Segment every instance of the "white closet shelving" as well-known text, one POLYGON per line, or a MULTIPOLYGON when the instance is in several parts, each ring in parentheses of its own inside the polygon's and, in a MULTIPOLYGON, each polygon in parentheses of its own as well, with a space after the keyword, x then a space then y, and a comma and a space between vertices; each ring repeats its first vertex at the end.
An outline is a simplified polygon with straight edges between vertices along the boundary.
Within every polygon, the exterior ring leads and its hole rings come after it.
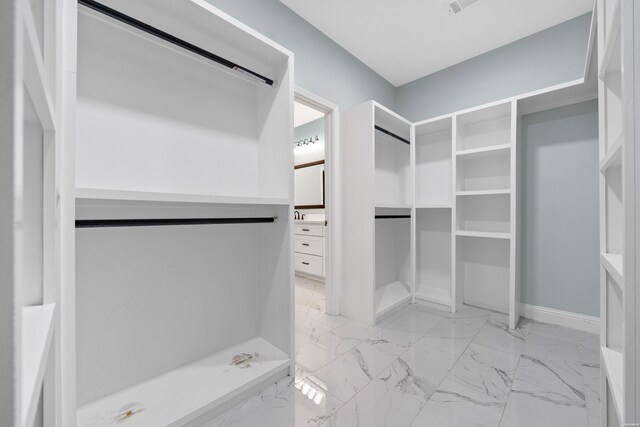
POLYGON ((200 425, 232 404, 290 373, 292 361, 292 204, 293 154, 291 149, 293 91, 291 54, 201 0, 121 2, 106 0, 98 4, 83 0, 77 9, 77 52, 76 130, 76 220, 75 245, 76 296, 77 426, 118 425, 124 419, 130 426, 200 425), (132 18, 248 69, 236 71, 137 28, 132 18), (240 352, 255 355, 248 367, 234 366, 231 359, 240 352), (217 223, 186 225, 195 219, 216 219, 217 223), (109 8, 127 16, 116 20, 109 8), (128 220, 126 226, 115 226, 113 220, 128 220), (179 219, 168 227, 157 223, 179 219), (99 227, 87 227, 90 220, 99 222, 99 227), (154 220, 154 226, 143 226, 146 220, 154 220))
POLYGON ((453 213, 457 241, 455 245, 456 253, 456 283, 454 292, 457 297, 457 304, 464 303, 494 310, 509 314, 510 327, 514 328, 518 323, 520 299, 519 294, 518 250, 519 240, 517 235, 519 154, 517 135, 517 124, 518 114, 516 101, 510 101, 470 110, 454 115, 455 140, 455 195, 453 213))
POLYGON ((3 32, 0 53, 3 59, 0 69, 0 84, 2 95, 2 111, 0 121, 3 137, 0 143, 0 196, 3 206, 0 215, 0 268, 3 284, 0 293, 0 323, 4 326, 0 332, 3 387, 0 397, 0 425, 13 427, 50 426, 56 423, 61 401, 57 400, 60 350, 59 317, 60 271, 59 258, 60 231, 59 227, 61 183, 61 138, 59 130, 60 72, 59 54, 62 26, 57 19, 61 4, 58 0, 5 2, 0 9, 4 26, 12 31, 3 32))
POLYGON ((345 275, 347 285, 343 291, 343 314, 367 323, 374 323, 398 308, 411 302, 412 294, 412 213, 413 207, 411 145, 412 136, 410 123, 386 108, 372 101, 352 108, 345 112, 342 129, 344 141, 349 141, 343 153, 345 168, 343 182, 346 196, 344 202, 348 233, 345 250, 345 275))
POLYGON ((414 147, 415 169, 415 212, 414 219, 415 241, 415 271, 414 300, 420 300, 441 305, 455 312, 455 273, 453 260, 455 259, 455 235, 452 228, 453 182, 453 120, 451 116, 442 119, 430 120, 414 124, 415 142, 414 147))
POLYGON ((634 155, 638 129, 635 102, 638 91, 633 89, 639 80, 634 73, 639 47, 637 32, 638 12, 636 2, 625 0, 597 0, 598 26, 598 51, 600 159, 600 215, 601 351, 601 394, 603 426, 620 426, 638 422, 640 415, 638 400, 640 383, 638 361, 638 317, 637 312, 638 296, 636 275, 637 213, 635 207, 635 169, 637 160, 634 155))

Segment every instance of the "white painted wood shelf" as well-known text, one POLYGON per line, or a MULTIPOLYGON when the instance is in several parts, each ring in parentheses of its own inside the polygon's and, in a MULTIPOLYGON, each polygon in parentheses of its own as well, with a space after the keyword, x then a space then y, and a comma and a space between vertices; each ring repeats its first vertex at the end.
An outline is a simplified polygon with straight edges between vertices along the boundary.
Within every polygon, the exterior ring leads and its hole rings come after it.
POLYGON ((412 205, 410 204, 396 204, 390 203, 392 204, 386 203, 376 203, 375 206, 376 208, 387 209, 411 209, 412 205))
POLYGON ((418 299, 434 303, 443 305, 449 307, 451 303, 451 297, 450 286, 446 288, 439 287, 422 284, 416 284, 415 293, 415 298, 418 299))
POLYGON ((439 204, 435 203, 433 204, 426 204, 416 205, 415 208, 418 209, 450 209, 452 208, 452 204, 448 203, 439 204))
POLYGON ((601 347, 602 359, 604 365, 604 369, 608 382, 616 411, 619 419, 623 419, 624 409, 623 378, 624 380, 623 359, 623 354, 619 351, 614 350, 606 347, 601 347))
POLYGON ((511 239, 511 233, 501 232, 495 232, 475 231, 471 231, 460 230, 456 231, 456 236, 469 237, 487 238, 498 239, 511 239))
POLYGON ((78 205, 89 205, 94 206, 103 204, 118 205, 136 205, 140 203, 157 204, 178 206, 182 206, 186 204, 209 205, 217 205, 221 204, 230 205, 288 205, 292 203, 291 199, 284 198, 254 197, 221 196, 194 194, 150 192, 138 191, 82 188, 76 188, 76 200, 78 205))
POLYGON ((606 153, 600 163, 600 170, 603 174, 611 167, 620 164, 622 157, 623 135, 621 133, 616 140, 613 145, 606 153))
POLYGON ((400 281, 395 281, 376 289, 375 296, 375 311, 376 317, 382 316, 399 306, 410 301, 411 299, 411 293, 407 284, 400 281))
POLYGON ((511 194, 511 190, 509 189, 497 189, 495 190, 485 190, 463 191, 458 191, 456 192, 456 196, 473 196, 494 195, 511 194))
POLYGON ((21 351, 22 359, 21 363, 22 413, 22 425, 34 418, 41 391, 49 353, 54 333, 54 325, 55 303, 37 306, 29 306, 22 308, 21 317, 21 351))
POLYGON ((511 149, 511 144, 502 144, 498 145, 493 145, 485 147, 479 148, 470 149, 462 150, 456 152, 456 156, 461 157, 479 157, 490 156, 498 154, 502 154, 506 152, 511 149))
POLYGON ((623 256, 619 254, 603 253, 601 255, 601 261, 603 265, 607 271, 611 276, 619 287, 622 287, 624 283, 623 266, 623 256))
POLYGON ((122 425, 118 419, 124 409, 133 402, 138 403, 143 410, 134 414, 125 421, 128 427, 159 426, 180 426, 214 409, 218 406, 271 379, 283 376, 290 366, 290 361, 287 355, 259 336, 205 358, 162 375, 80 407, 78 411, 78 427, 122 425), (241 368, 231 363, 233 356, 240 353, 255 353, 259 356, 246 368, 241 368))

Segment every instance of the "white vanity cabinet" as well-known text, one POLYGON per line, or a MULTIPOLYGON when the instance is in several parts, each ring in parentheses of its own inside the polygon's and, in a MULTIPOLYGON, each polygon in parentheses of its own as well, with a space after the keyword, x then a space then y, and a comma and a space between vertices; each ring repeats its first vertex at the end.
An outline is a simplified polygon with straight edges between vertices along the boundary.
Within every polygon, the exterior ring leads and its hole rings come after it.
POLYGON ((306 221, 296 221, 295 225, 294 248, 295 268, 296 274, 324 280, 325 274, 325 265, 324 261, 325 247, 325 239, 324 235, 325 229, 324 221, 306 221))

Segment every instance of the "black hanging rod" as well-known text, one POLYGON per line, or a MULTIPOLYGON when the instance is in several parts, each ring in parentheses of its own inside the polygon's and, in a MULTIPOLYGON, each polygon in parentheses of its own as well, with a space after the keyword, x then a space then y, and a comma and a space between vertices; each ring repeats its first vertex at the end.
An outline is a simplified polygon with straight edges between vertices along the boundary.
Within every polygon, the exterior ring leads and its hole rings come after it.
POLYGON ((376 214, 375 219, 404 219, 411 218, 411 216, 409 215, 377 215, 376 214))
POLYGON ((410 141, 404 138, 385 129, 377 125, 375 125, 375 130, 377 130, 387 135, 403 142, 410 145, 410 141))
POLYGON ((275 217, 250 217, 248 218, 174 218, 142 219, 94 219, 76 220, 75 225, 76 228, 94 228, 117 227, 135 227, 158 226, 196 225, 229 224, 271 223, 273 223, 278 219, 275 217))
POLYGON ((78 3, 135 28, 149 34, 210 60, 228 68, 243 74, 247 74, 270 86, 274 86, 274 80, 268 78, 262 75, 190 43, 138 20, 93 0, 78 0, 78 3))

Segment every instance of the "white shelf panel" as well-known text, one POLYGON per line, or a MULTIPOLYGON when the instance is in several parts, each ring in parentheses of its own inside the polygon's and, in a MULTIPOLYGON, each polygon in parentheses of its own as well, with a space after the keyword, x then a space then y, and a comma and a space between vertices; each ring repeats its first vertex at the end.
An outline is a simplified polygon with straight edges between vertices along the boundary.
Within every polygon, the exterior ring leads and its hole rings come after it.
POLYGON ((41 124, 45 130, 55 130, 54 112, 49 83, 47 81, 44 63, 43 62, 42 51, 39 45, 35 21, 29 5, 23 6, 23 18, 26 35, 24 45, 24 83, 30 96, 41 124))
POLYGON ((288 372, 290 362, 287 355, 260 337, 256 337, 198 361, 80 407, 77 413, 78 427, 122 425, 118 418, 125 407, 133 402, 138 403, 143 410, 132 415, 126 422, 127 427, 158 426, 180 426, 210 411, 214 408, 280 374, 284 377, 288 372), (241 368, 231 364, 232 357, 239 353, 259 353, 259 357, 247 368, 241 368))
POLYGON ((413 206, 410 204, 393 204, 379 203, 375 203, 375 208, 396 209, 409 209, 413 206))
POLYGON ((54 323, 55 303, 46 305, 23 307, 21 314, 21 367, 22 407, 21 421, 23 426, 34 419, 42 385, 54 331, 54 323))
POLYGON ((445 203, 441 204, 423 204, 415 205, 416 209, 451 209, 452 207, 453 206, 449 203, 445 203))
POLYGON ((489 238, 500 239, 511 239, 511 234, 503 232, 491 232, 469 231, 460 230, 456 231, 456 236, 471 237, 489 238))
POLYGON ((509 189, 499 189, 497 190, 487 190, 465 191, 458 191, 456 192, 456 196, 473 196, 492 195, 511 194, 511 190, 509 189))
POLYGON ((600 170, 603 174, 610 167, 621 163, 622 155, 623 137, 622 132, 618 137, 615 142, 611 147, 606 153, 600 163, 600 170))
POLYGON ((76 203, 80 205, 99 205, 103 203, 130 205, 134 205, 137 203, 153 203, 165 205, 201 204, 206 205, 222 204, 237 205, 287 205, 292 203, 291 199, 281 198, 243 197, 174 193, 167 193, 134 191, 84 188, 76 188, 76 203))
POLYGON ((601 262, 605 268, 612 277, 617 284, 623 289, 624 278, 623 271, 623 256, 619 254, 603 253, 601 255, 601 262))
POLYGON ((623 420, 624 409, 623 368, 623 356, 621 352, 605 347, 601 347, 602 357, 604 364, 605 371, 608 381, 609 386, 619 420, 623 420))
POLYGON ((477 157, 488 156, 505 151, 510 150, 512 144, 500 144, 486 147, 457 151, 456 154, 459 157, 477 157))
POLYGON ((375 296, 375 308, 376 318, 411 300, 411 295, 408 285, 400 281, 396 281, 376 289, 375 296))
POLYGON ((450 289, 441 288, 422 284, 416 284, 415 294, 415 298, 430 302, 447 306, 451 306, 451 294, 450 289))

